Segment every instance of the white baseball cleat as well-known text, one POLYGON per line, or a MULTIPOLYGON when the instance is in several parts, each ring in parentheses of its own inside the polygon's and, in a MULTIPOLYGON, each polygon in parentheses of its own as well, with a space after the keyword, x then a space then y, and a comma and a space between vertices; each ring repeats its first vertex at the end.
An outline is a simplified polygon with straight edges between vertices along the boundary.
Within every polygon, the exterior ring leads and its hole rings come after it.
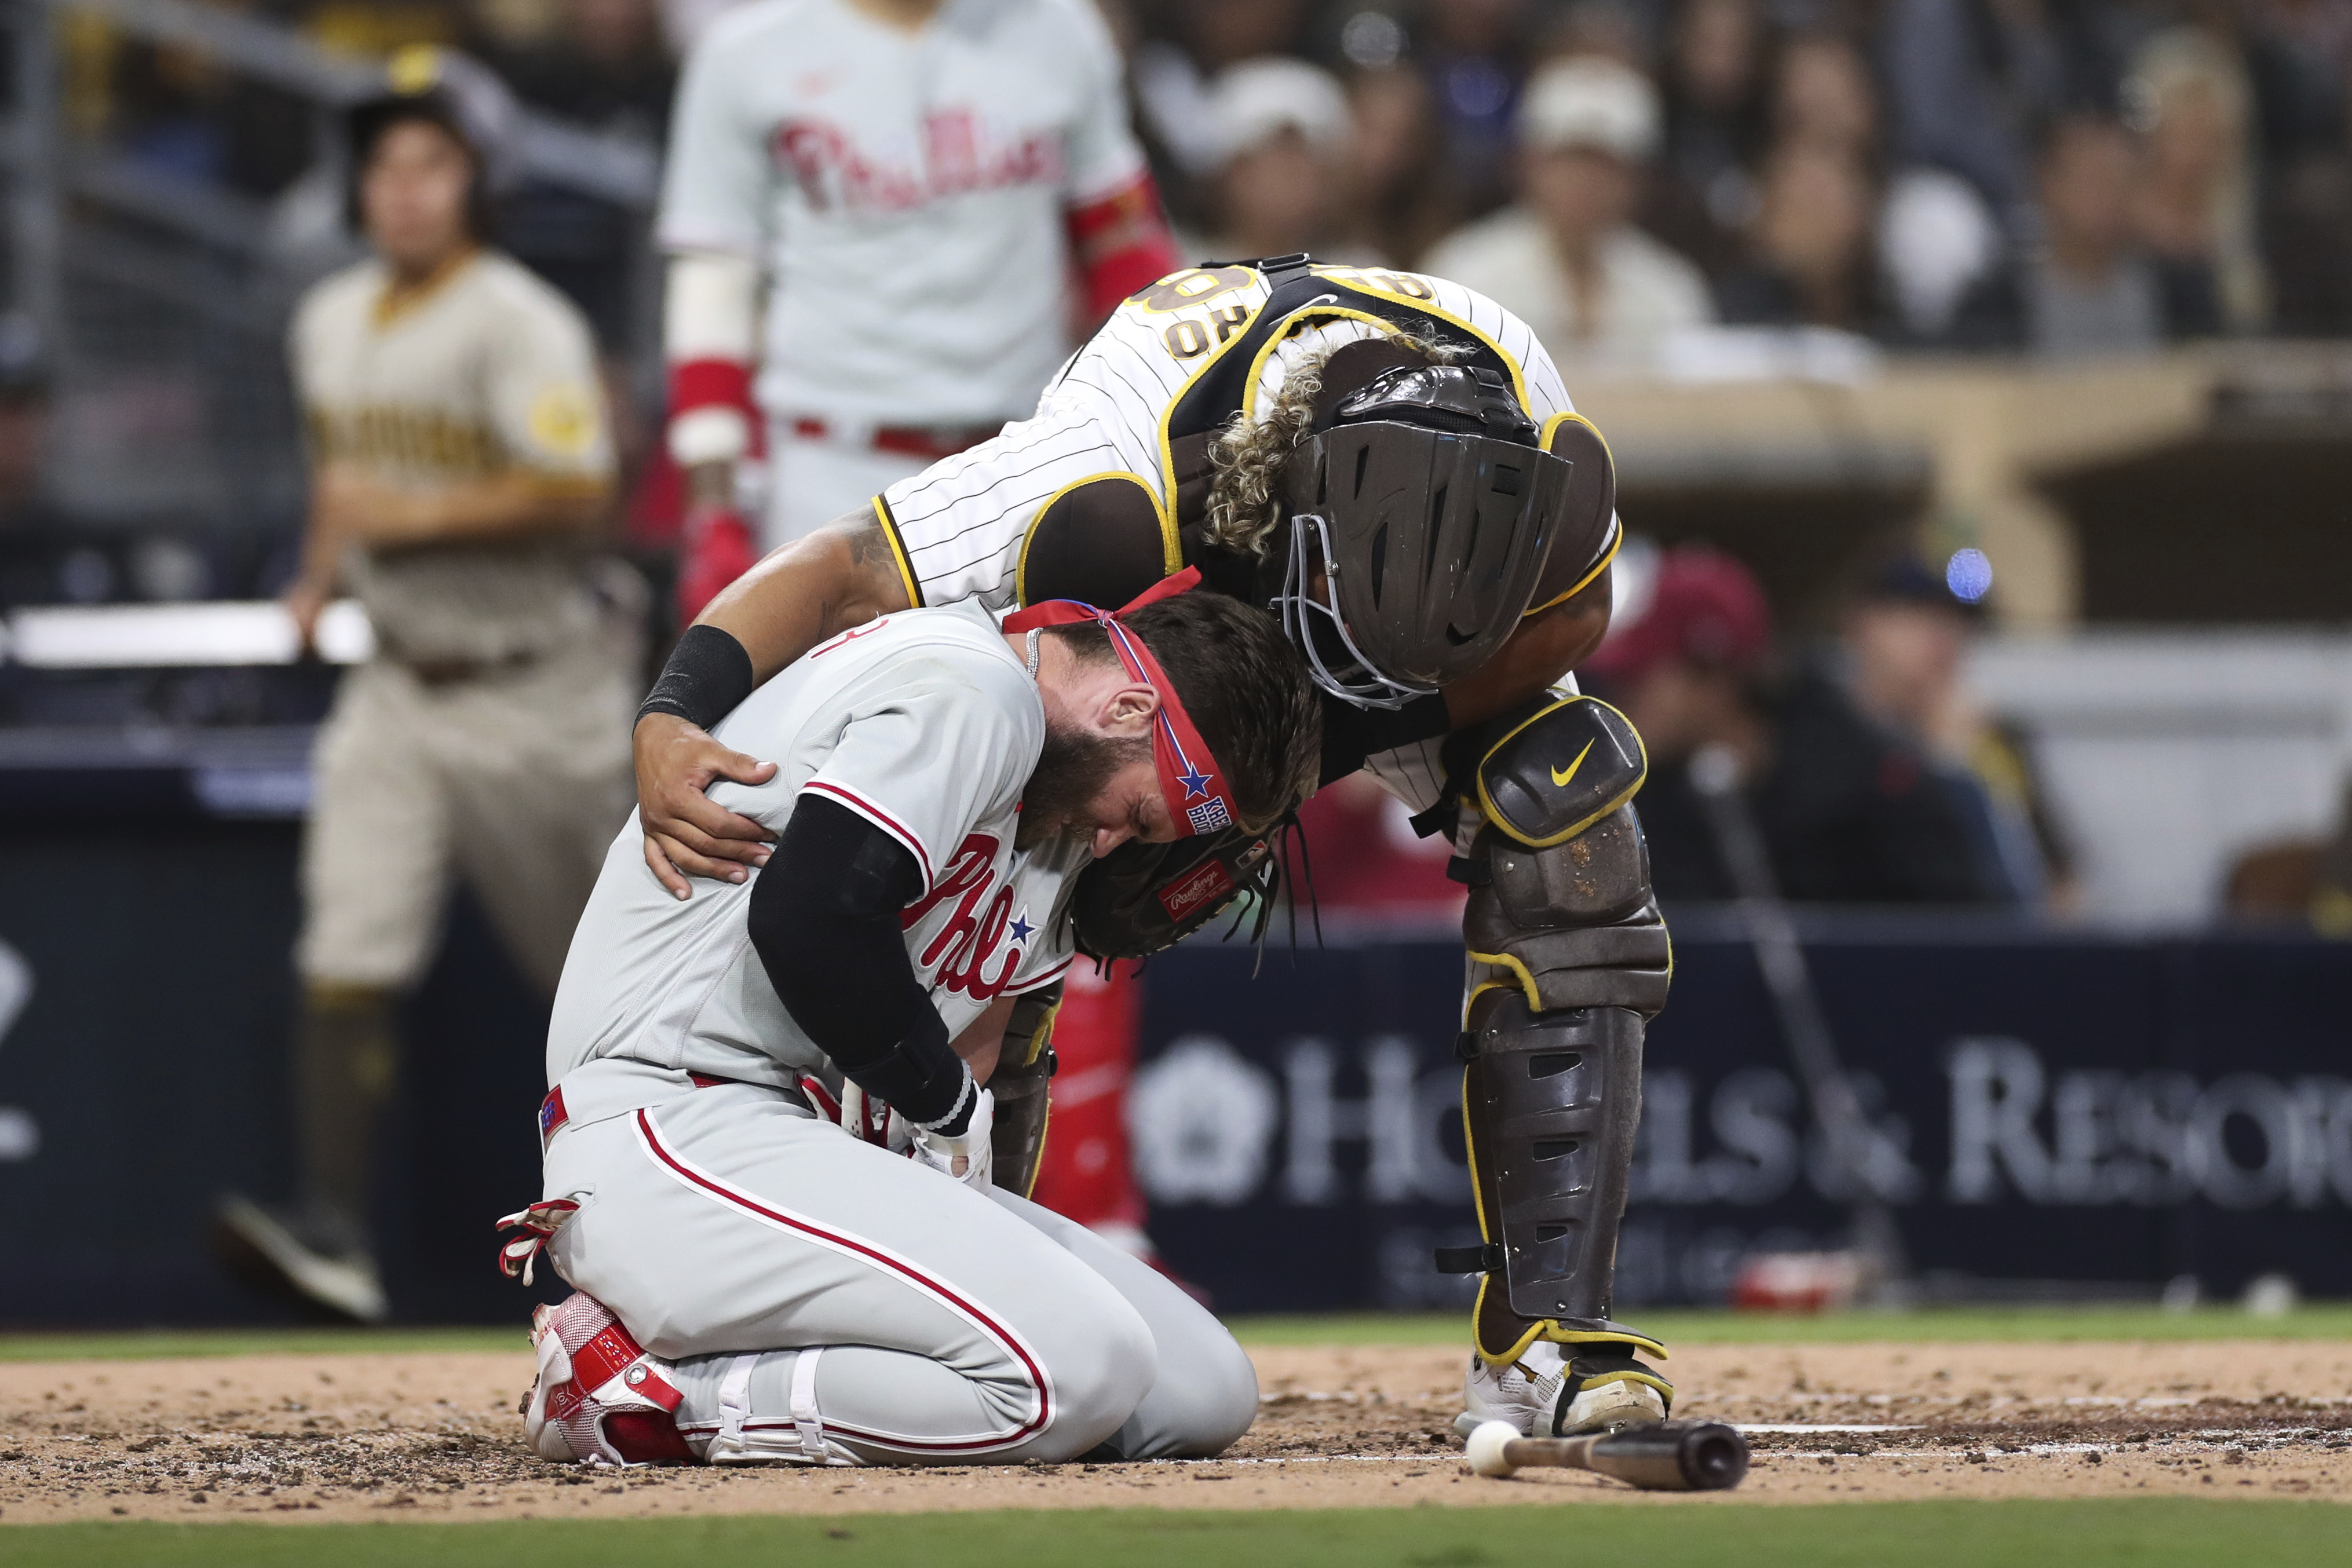
POLYGON ((1665 1418, 1669 1406, 1665 1393, 1646 1379, 1656 1375, 1612 1343, 1570 1360, 1557 1343, 1538 1340, 1515 1362, 1497 1369, 1475 1354, 1465 1378, 1464 1409, 1453 1425, 1457 1435, 1465 1438, 1481 1425, 1495 1421, 1508 1423, 1523 1437, 1572 1436, 1665 1418))

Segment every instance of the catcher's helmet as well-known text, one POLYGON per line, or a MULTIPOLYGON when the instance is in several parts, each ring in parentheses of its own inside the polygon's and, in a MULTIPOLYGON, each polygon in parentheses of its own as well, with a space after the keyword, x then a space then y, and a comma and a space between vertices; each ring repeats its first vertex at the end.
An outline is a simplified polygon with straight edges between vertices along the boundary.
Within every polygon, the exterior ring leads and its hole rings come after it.
POLYGON ((1320 687, 1361 707, 1396 707, 1475 670, 1490 657, 1526 612, 1561 523, 1570 492, 1570 464, 1539 449, 1538 430, 1496 371, 1446 364, 1415 364, 1389 369, 1339 401, 1313 427, 1284 470, 1290 526, 1283 589, 1275 602, 1320 687))
POLYGON ((465 148, 475 167, 466 208, 469 230, 478 241, 489 237, 492 199, 512 182, 511 151, 518 109, 510 93, 492 71, 463 54, 428 46, 416 46, 396 52, 386 68, 384 90, 352 104, 344 112, 348 175, 345 194, 345 221, 355 233, 363 228, 360 179, 379 139, 395 124, 415 120, 437 126, 465 148))

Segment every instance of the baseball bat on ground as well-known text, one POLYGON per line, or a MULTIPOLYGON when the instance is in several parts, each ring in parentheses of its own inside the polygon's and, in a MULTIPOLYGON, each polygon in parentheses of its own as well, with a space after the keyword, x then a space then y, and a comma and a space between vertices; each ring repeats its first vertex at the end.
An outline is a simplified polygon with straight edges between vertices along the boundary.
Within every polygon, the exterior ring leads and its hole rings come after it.
POLYGON ((1612 1477, 1642 1490, 1727 1490, 1737 1486, 1746 1474, 1749 1456, 1746 1440, 1735 1427, 1717 1422, 1668 1421, 1622 1427, 1612 1433, 1577 1437, 1523 1437, 1509 1422, 1489 1421, 1473 1429, 1465 1453, 1475 1473, 1504 1479, 1520 1468, 1545 1467, 1583 1469, 1612 1477))

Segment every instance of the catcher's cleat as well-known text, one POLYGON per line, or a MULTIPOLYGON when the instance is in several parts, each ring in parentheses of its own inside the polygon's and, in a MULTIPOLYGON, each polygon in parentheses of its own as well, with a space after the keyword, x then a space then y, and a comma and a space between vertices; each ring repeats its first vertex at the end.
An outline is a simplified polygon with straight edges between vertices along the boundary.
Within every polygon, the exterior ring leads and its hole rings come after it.
POLYGON ((356 1225, 334 1212, 265 1207, 234 1192, 221 1198, 215 1212, 215 1242, 226 1263, 236 1273, 355 1322, 373 1325, 389 1321, 390 1308, 374 1260, 356 1225))
POLYGON ((1486 1421, 1505 1421, 1527 1437, 1573 1436, 1665 1418, 1671 1407, 1672 1386, 1650 1368, 1613 1345, 1596 1346, 1570 1359, 1557 1343, 1536 1340, 1517 1359, 1497 1366, 1475 1354, 1465 1379, 1464 1411, 1454 1422, 1456 1434, 1465 1437, 1486 1421))
POLYGON ((531 1333, 539 1371, 524 1408, 526 1440, 542 1459, 616 1466, 695 1461, 696 1456, 676 1427, 674 1413, 683 1396, 667 1377, 670 1364, 644 1351, 604 1305, 584 1292, 576 1292, 558 1305, 536 1308, 531 1333))

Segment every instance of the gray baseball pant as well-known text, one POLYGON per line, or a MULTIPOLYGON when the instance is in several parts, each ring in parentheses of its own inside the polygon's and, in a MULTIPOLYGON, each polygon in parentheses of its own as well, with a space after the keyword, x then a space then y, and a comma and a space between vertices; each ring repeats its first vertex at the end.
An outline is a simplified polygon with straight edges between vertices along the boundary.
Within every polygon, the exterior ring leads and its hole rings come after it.
POLYGON ((676 1362, 679 1427, 712 1463, 764 1459, 873 1464, 961 1464, 1214 1455, 1245 1431, 1256 1413, 1257 1385, 1251 1363, 1222 1324, 1165 1278, 1080 1227, 1008 1193, 984 1193, 854 1138, 771 1088, 723 1084, 558 1132, 546 1155, 546 1194, 582 1205, 550 1242, 550 1256, 563 1278, 604 1302, 647 1351, 676 1362))

